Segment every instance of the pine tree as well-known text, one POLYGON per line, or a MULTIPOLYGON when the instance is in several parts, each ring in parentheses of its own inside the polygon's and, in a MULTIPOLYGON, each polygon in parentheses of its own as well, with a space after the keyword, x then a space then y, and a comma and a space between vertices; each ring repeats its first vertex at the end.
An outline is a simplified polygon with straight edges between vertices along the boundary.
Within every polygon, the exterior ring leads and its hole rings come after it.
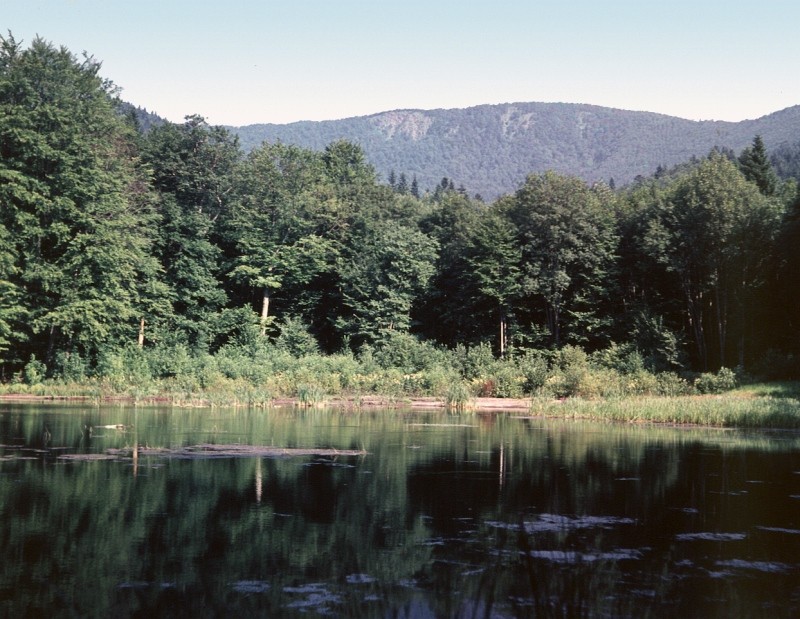
POLYGON ((409 189, 407 179, 404 173, 400 173, 398 182, 396 188, 396 190, 399 194, 404 195, 408 193, 409 189))
POLYGON ((760 135, 756 135, 751 146, 744 149, 738 159, 740 169, 747 180, 755 183, 758 187, 762 194, 769 196, 775 195, 778 183, 778 179, 769 160, 764 143, 760 135))

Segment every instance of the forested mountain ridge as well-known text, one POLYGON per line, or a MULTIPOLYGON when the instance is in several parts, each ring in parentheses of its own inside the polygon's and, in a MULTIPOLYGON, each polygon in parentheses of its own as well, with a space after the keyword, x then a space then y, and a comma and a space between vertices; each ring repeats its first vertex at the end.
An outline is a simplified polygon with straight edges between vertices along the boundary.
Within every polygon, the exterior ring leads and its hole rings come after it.
POLYGON ((755 135, 761 135, 769 151, 800 141, 800 106, 794 106, 757 119, 738 122, 694 121, 648 112, 629 111, 585 104, 535 102, 477 106, 464 109, 396 110, 366 116, 326 121, 305 121, 286 124, 257 124, 228 129, 238 135, 244 150, 251 150, 265 141, 286 143, 320 151, 334 140, 345 139, 361 146, 369 160, 385 180, 392 171, 416 178, 422 191, 434 188, 444 176, 489 200, 518 190, 528 174, 550 170, 579 177, 588 182, 602 181, 625 185, 639 176, 651 176, 659 166, 667 168, 694 157, 704 157, 714 147, 739 151, 749 145, 755 135))

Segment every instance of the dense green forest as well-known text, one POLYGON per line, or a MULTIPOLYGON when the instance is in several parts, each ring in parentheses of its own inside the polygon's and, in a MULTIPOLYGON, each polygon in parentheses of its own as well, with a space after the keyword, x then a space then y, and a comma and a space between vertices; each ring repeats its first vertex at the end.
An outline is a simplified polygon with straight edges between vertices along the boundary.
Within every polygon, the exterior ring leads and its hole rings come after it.
POLYGON ((3 381, 35 382, 45 376, 78 379, 109 376, 173 376, 186 367, 214 367, 217 374, 240 376, 242 359, 256 360, 272 354, 336 356, 414 372, 414 354, 462 359, 462 377, 476 358, 527 360, 530 380, 539 363, 586 355, 654 373, 714 372, 722 368, 737 368, 774 377, 796 375, 800 340, 800 198, 795 181, 779 181, 760 136, 740 153, 716 151, 617 189, 555 172, 531 174, 518 191, 487 204, 445 178, 430 192, 403 174, 383 183, 359 146, 338 140, 317 151, 279 143, 263 143, 245 153, 232 132, 190 115, 183 124, 155 123, 144 132, 95 61, 38 39, 25 48, 9 34, 0 48, 0 359, 3 381))

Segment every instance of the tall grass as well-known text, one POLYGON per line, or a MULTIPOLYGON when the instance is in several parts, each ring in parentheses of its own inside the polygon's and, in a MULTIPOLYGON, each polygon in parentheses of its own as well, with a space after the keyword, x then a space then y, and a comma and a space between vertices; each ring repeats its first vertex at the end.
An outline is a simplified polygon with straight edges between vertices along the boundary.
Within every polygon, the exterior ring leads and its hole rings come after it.
POLYGON ((533 413, 550 417, 587 419, 634 423, 692 424, 719 427, 800 429, 800 402, 792 399, 767 397, 745 398, 735 394, 712 396, 650 397, 634 397, 588 400, 575 398, 557 401, 537 399, 531 409, 533 413))
POLYGON ((534 414, 581 417, 618 421, 750 427, 799 427, 800 383, 756 385, 749 389, 739 385, 739 375, 728 369, 695 376, 649 372, 637 352, 617 346, 590 355, 573 345, 558 351, 531 351, 496 360, 488 346, 449 350, 396 333, 379 346, 363 348, 358 354, 325 355, 313 352, 297 357, 265 340, 224 348, 216 354, 192 355, 183 347, 129 348, 104 354, 90 371, 79 359, 71 359, 69 375, 46 375, 44 365, 33 359, 12 382, 0 384, 0 395, 11 393, 60 397, 82 397, 96 401, 112 398, 126 398, 136 402, 167 401, 180 406, 268 406, 274 401, 289 398, 303 406, 315 406, 334 399, 355 402, 378 397, 381 401, 401 404, 414 397, 434 397, 453 410, 473 408, 477 397, 532 398, 534 414))

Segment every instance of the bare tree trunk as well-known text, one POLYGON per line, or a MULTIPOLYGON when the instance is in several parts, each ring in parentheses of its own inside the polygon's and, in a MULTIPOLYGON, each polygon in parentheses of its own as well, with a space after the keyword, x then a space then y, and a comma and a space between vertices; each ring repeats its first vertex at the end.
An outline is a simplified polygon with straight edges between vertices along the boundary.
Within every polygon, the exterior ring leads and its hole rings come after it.
POLYGON ((262 336, 266 335, 266 329, 268 317, 270 300, 269 289, 266 285, 263 289, 261 316, 260 325, 261 323, 261 334, 262 336))
POLYGON ((138 346, 140 349, 143 348, 144 343, 145 331, 145 319, 142 317, 140 320, 140 324, 138 338, 138 346))
POLYGON ((507 344, 506 340, 507 334, 506 320, 506 316, 505 311, 501 308, 500 315, 500 322, 499 326, 500 334, 500 357, 503 358, 505 357, 507 344))

